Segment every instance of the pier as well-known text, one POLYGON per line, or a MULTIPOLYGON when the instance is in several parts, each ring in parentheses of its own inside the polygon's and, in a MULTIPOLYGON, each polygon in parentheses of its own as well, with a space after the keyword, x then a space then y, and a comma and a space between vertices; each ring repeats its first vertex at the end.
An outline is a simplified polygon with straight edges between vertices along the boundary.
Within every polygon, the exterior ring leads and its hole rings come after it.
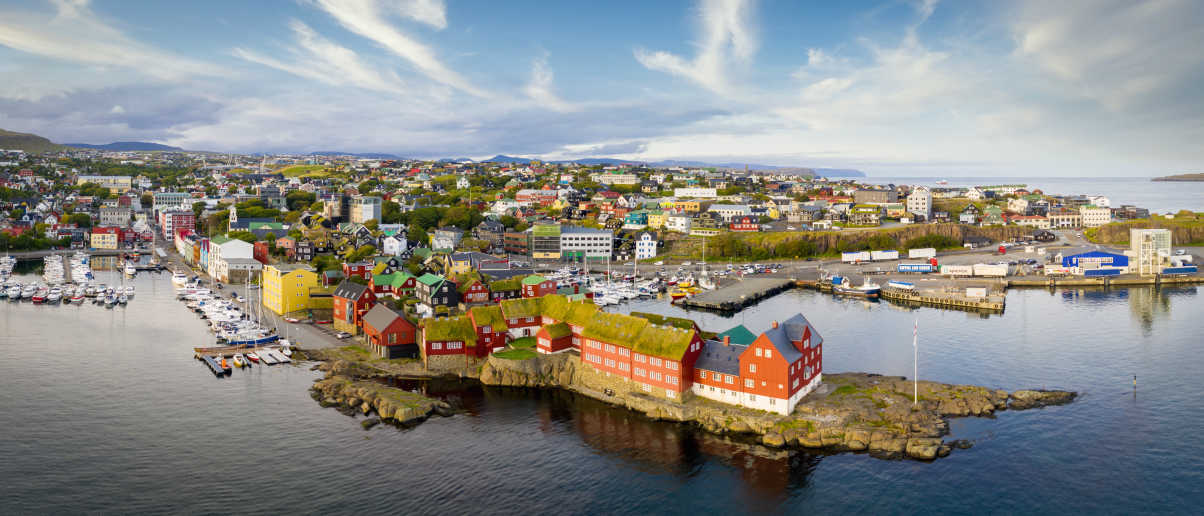
POLYGON ((228 367, 223 368, 219 362, 210 356, 204 355, 198 355, 198 358, 204 362, 216 376, 221 376, 231 374, 231 369, 228 367))
POLYGON ((980 311, 995 311, 1002 312, 1005 307, 1005 298, 1002 294, 990 295, 983 297, 971 297, 956 292, 922 291, 883 287, 880 296, 885 299, 907 303, 980 311))
POLYGON ((714 290, 704 292, 683 299, 678 302, 683 307, 722 311, 737 311, 760 300, 777 294, 794 286, 794 280, 782 278, 749 278, 736 281, 726 285, 722 285, 714 290))

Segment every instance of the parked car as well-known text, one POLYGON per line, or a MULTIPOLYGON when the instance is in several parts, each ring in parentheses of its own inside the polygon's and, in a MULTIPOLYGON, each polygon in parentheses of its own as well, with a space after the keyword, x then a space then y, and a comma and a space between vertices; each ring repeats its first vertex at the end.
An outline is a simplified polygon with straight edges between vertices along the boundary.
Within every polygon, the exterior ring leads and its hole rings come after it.
POLYGON ((1184 249, 1179 249, 1177 250, 1176 250, 1175 254, 1181 256, 1186 254, 1186 250, 1184 249))
POLYGON ((352 336, 350 335, 352 334, 345 332, 337 332, 335 336, 339 339, 346 339, 352 336))

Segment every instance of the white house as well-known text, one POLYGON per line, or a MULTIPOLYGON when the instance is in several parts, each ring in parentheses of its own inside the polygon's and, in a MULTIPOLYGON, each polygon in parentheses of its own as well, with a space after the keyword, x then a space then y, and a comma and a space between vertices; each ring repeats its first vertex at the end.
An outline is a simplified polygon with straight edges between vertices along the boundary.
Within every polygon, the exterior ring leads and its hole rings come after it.
POLYGON ((932 194, 928 188, 921 186, 914 189, 906 198, 906 209, 908 213, 923 217, 925 221, 930 221, 932 217, 932 194))
POLYGON ((232 239, 216 245, 211 241, 208 255, 209 261, 207 265, 207 273, 212 277, 221 278, 226 266, 224 260, 245 259, 253 259, 253 245, 244 241, 236 239, 232 239))
POLYGON ((407 248, 407 241, 404 235, 398 233, 398 234, 386 236, 382 240, 382 251, 383 255, 394 256, 400 256, 407 248))
POLYGON ((470 182, 467 176, 459 176, 456 182, 456 189, 468 189, 470 186, 470 182))
POLYGON ((692 219, 688 216, 684 214, 676 214, 666 217, 665 228, 671 231, 685 233, 689 233, 692 228, 692 219))
POLYGON ((642 232, 636 237, 635 248, 636 260, 643 259, 653 258, 657 256, 657 241, 650 232, 642 232))

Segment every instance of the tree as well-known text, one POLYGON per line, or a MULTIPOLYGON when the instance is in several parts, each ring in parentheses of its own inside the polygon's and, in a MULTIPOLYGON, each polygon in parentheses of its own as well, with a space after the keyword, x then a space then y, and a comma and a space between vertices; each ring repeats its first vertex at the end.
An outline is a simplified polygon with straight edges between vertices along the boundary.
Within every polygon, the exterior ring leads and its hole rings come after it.
POLYGON ((375 219, 371 219, 363 223, 365 227, 374 232, 379 229, 379 222, 375 219))
POLYGON ((90 215, 86 213, 74 213, 67 217, 66 223, 74 224, 80 228, 90 228, 92 224, 90 215))
POLYGON ((361 183, 358 187, 358 191, 359 191, 361 195, 366 195, 370 193, 380 182, 374 179, 370 179, 361 183))
POLYGON ((285 197, 287 206, 289 210, 301 210, 313 204, 316 200, 316 195, 312 193, 301 190, 295 190, 297 191, 289 192, 285 197))
POLYGON ((257 241, 256 236, 252 233, 248 231, 235 231, 227 233, 227 237, 234 239, 242 240, 249 243, 253 243, 257 241))
POLYGON ((206 202, 196 202, 192 204, 192 210, 195 217, 200 218, 202 212, 206 209, 206 202))
POLYGON ((426 231, 421 227, 417 225, 411 225, 407 232, 407 240, 418 242, 421 244, 425 244, 429 242, 429 237, 426 231))
POLYGON ((152 193, 143 193, 140 198, 140 202, 143 208, 146 209, 152 207, 154 198, 152 193))
POLYGON ((402 222, 402 213, 399 203, 392 201, 385 201, 382 205, 382 219, 385 224, 396 224, 402 222))

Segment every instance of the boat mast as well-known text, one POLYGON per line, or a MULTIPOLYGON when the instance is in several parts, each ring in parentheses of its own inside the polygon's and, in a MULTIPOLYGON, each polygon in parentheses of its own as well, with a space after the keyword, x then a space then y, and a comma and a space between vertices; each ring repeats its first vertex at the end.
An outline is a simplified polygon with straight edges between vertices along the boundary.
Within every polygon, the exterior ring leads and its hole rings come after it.
POLYGON ((918 319, 917 317, 913 331, 913 405, 918 404, 918 319))

